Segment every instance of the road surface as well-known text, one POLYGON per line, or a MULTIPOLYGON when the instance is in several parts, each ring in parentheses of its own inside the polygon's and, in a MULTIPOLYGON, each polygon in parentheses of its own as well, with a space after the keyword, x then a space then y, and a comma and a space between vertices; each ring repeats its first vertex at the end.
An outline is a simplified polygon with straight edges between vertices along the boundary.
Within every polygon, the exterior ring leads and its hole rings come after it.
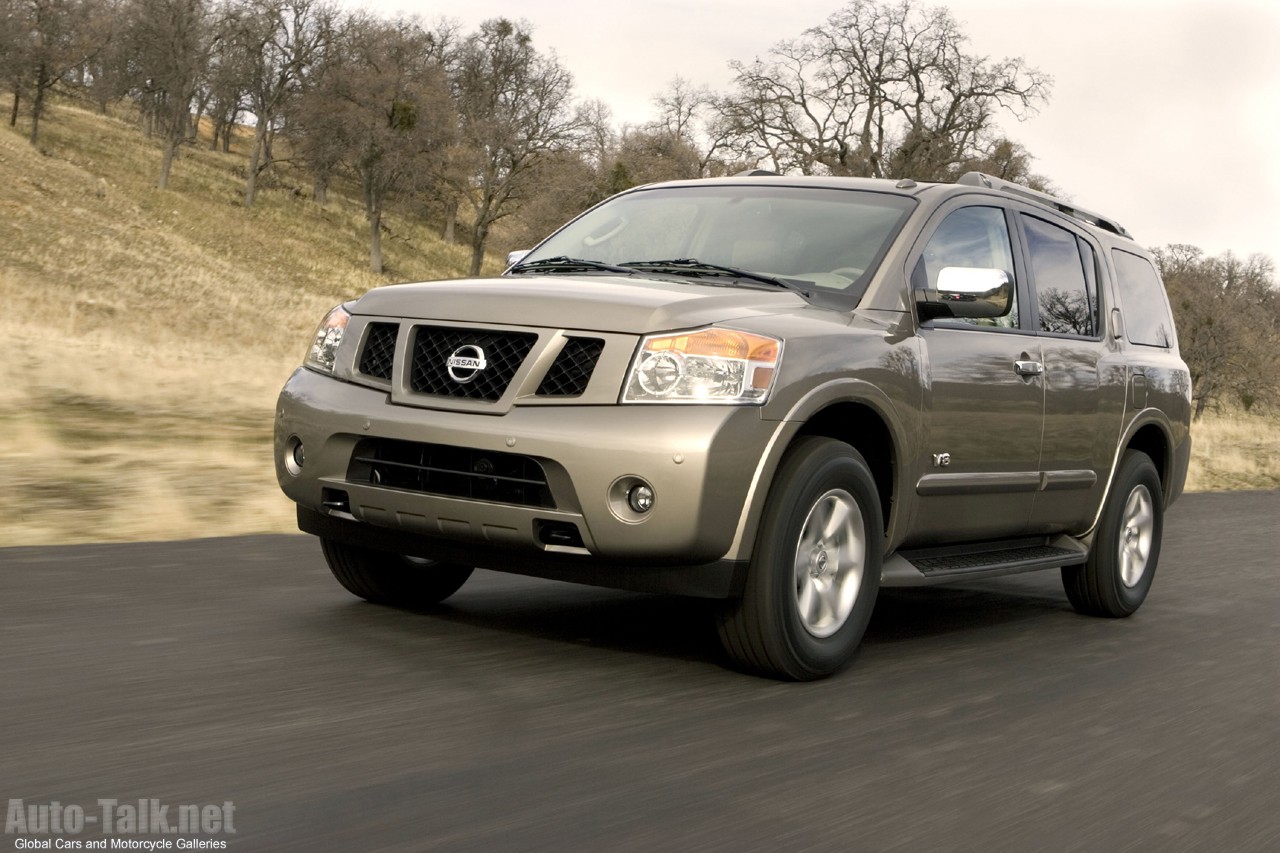
POLYGON ((445 606, 425 615, 382 608, 353 599, 331 579, 310 537, 270 536, 163 543, 0 549, 0 792, 10 805, 0 849, 16 849, 25 839, 171 841, 195 838, 239 851, 560 850, 837 850, 1272 851, 1280 849, 1280 492, 1189 495, 1169 512, 1160 571, 1144 609, 1128 620, 1089 619, 1071 612, 1054 571, 956 587, 883 592, 856 665, 824 683, 780 685, 726 669, 704 603, 480 572, 445 606), (100 799, 128 805, 141 799, 168 807, 167 823, 115 824, 105 832, 100 799), (34 833, 40 808, 56 802, 86 816, 81 833, 34 833), (227 820, 168 837, 180 805, 211 806, 227 820))

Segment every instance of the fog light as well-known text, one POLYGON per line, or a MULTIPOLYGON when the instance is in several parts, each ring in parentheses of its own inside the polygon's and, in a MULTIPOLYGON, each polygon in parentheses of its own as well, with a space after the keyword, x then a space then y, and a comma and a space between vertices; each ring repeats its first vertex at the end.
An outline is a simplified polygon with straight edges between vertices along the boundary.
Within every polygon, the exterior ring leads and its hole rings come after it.
POLYGON ((301 473, 305 460, 305 452, 301 440, 294 435, 288 440, 284 452, 284 466, 289 474, 296 477, 301 473))
POLYGON ((652 488, 644 484, 639 484, 632 487, 627 494, 627 498, 628 504, 633 511, 640 514, 647 513, 653 506, 655 497, 652 488))

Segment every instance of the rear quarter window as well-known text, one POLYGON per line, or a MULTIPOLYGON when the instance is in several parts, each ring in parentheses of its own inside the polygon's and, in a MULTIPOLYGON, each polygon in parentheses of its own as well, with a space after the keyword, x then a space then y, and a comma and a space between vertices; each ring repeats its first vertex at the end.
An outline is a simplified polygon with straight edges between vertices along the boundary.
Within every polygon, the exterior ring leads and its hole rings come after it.
POLYGON ((1132 344, 1170 348, 1175 342, 1174 327, 1163 285, 1152 263, 1145 258, 1122 250, 1112 250, 1112 256, 1118 279, 1119 298, 1126 336, 1132 344))

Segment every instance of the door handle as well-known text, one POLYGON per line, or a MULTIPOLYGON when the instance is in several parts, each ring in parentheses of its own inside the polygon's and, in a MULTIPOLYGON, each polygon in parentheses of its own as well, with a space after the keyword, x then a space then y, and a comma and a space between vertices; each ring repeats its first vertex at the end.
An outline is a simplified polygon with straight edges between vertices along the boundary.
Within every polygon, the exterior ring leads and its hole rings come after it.
POLYGON ((1016 360, 1014 364, 1015 371, 1018 375, 1026 377, 1037 376, 1044 374, 1044 366, 1042 362, 1029 360, 1016 360))

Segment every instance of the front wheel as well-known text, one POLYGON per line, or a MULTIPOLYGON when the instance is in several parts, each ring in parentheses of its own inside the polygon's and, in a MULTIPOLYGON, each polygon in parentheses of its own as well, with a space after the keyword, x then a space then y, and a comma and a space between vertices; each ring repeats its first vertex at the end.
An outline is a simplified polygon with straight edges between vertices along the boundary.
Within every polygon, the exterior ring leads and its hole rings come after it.
POLYGON ((472 574, 474 568, 364 548, 321 538, 321 546, 329 568, 341 585, 351 593, 374 603, 410 608, 425 607, 441 602, 459 589, 472 574))
POLYGON ((1149 592, 1159 557, 1163 520, 1163 493, 1158 473, 1150 458, 1145 453, 1129 450, 1122 458, 1100 519, 1087 563, 1062 569, 1064 589, 1074 609, 1083 614, 1114 618, 1129 616, 1138 609, 1149 592))
POLYGON ((724 648, 737 665, 763 675, 790 680, 814 680, 834 673, 852 659, 869 621, 879 587, 884 532, 879 493, 869 468, 860 454, 847 444, 829 438, 805 437, 786 453, 769 494, 743 597, 723 603, 717 624, 724 648))

